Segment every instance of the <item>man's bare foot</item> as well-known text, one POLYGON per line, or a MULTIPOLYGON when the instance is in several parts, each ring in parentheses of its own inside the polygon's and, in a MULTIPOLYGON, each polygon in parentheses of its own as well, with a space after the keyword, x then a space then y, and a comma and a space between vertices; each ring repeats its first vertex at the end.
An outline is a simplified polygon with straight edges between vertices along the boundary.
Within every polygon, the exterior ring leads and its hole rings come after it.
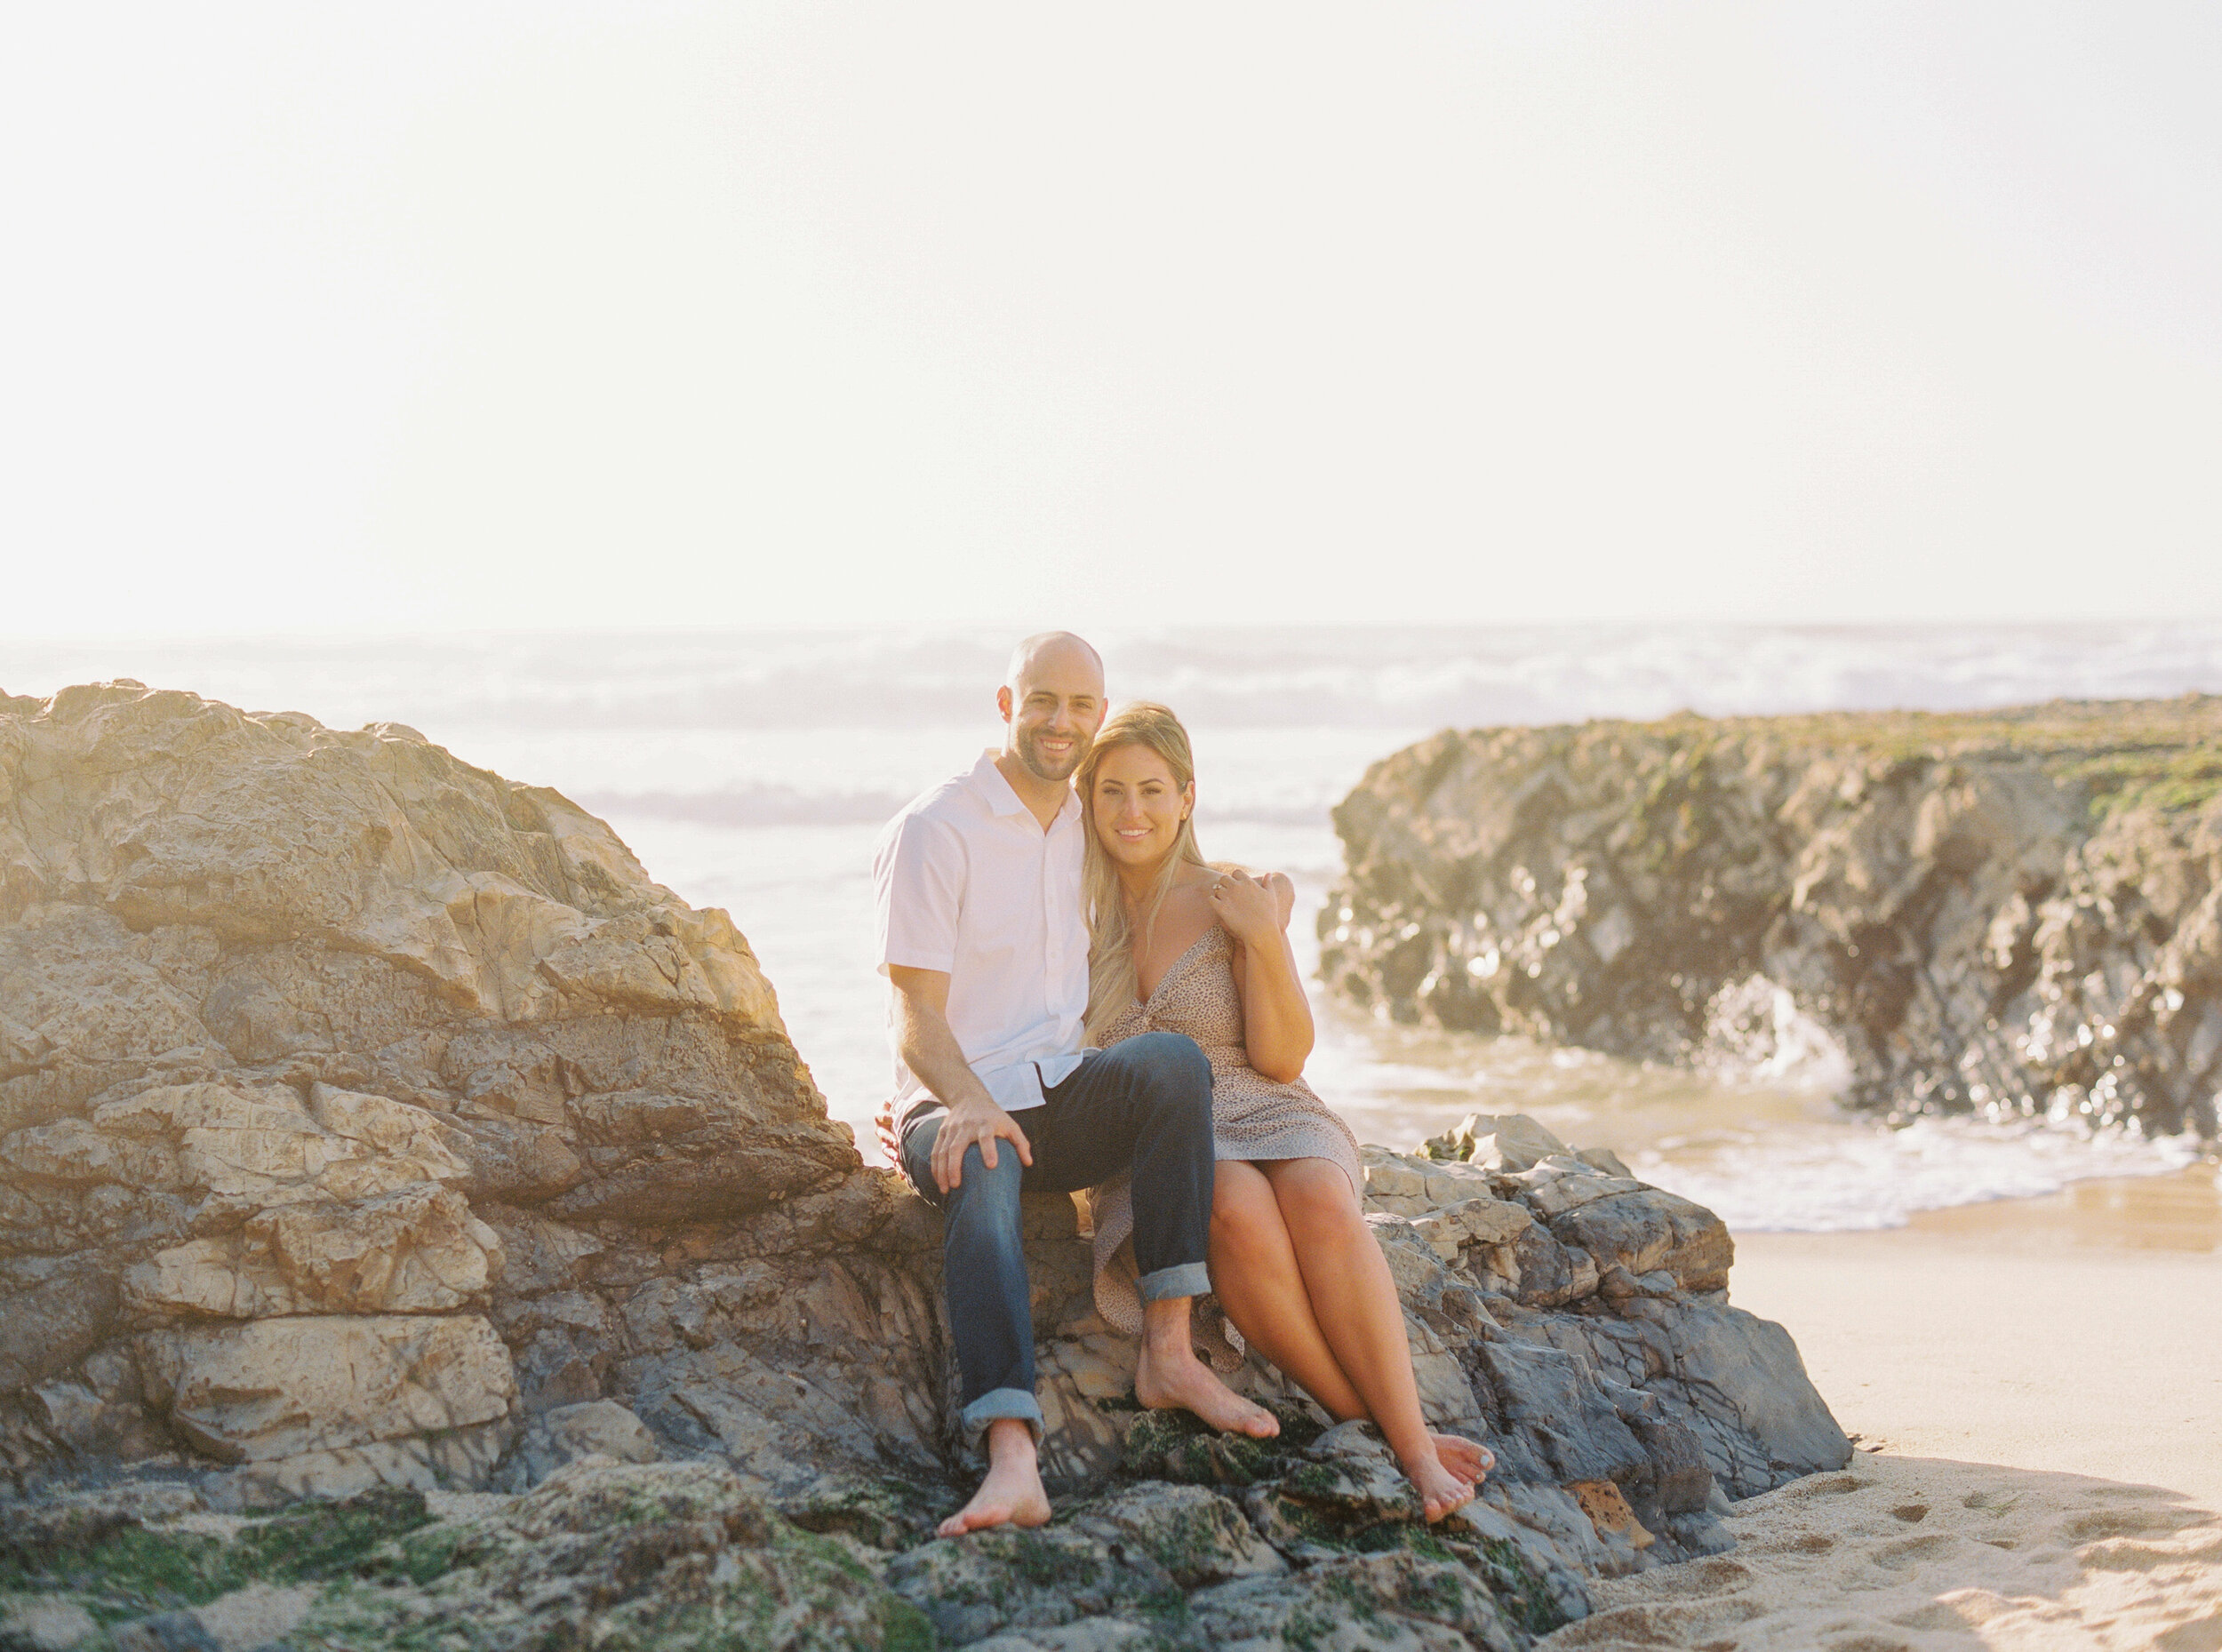
POLYGON ((1417 1454, 1418 1461, 1403 1464, 1422 1499, 1426 1521, 1432 1524, 1475 1499, 1475 1485, 1449 1470, 1434 1449, 1417 1454))
POLYGON ((1175 1347, 1154 1346, 1152 1339, 1145 1339, 1137 1371, 1136 1397, 1146 1409, 1187 1409, 1213 1429, 1263 1439, 1277 1436, 1281 1426, 1271 1412, 1234 1393, 1187 1345, 1184 1325, 1182 1341, 1175 1347))
POLYGON ((1477 1484, 1495 1463, 1493 1454, 1486 1448, 1462 1437, 1443 1433, 1432 1433, 1430 1437, 1441 1464, 1453 1477, 1477 1484))
POLYGON ((949 1537, 1006 1524, 1026 1528, 1046 1524, 1052 1512, 1039 1475, 1037 1456, 1031 1431, 1024 1421, 1006 1418, 989 1424, 987 1440, 990 1470, 970 1502, 939 1525, 937 1536, 949 1537))

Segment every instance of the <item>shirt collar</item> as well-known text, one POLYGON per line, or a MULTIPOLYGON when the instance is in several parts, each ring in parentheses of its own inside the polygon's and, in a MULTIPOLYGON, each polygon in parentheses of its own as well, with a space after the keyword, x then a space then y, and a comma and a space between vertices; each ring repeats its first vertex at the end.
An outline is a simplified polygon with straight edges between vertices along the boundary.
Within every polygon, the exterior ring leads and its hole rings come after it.
MULTIPOLYGON (((997 766, 998 750, 986 748, 969 776, 973 786, 995 816, 1003 817, 1031 813, 997 766)), ((1080 810, 1077 794, 1069 788, 1051 826, 1063 826, 1076 818, 1080 810)))

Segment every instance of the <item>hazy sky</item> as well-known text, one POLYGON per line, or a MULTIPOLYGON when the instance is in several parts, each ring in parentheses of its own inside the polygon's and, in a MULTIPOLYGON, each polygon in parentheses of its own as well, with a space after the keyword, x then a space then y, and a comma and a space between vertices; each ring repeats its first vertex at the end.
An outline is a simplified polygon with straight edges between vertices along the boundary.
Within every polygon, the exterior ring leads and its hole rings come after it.
POLYGON ((2184 4, 1475 4, 1007 5, 289 3, 268 6, 60 4, 18 10, 0 63, 0 634, 975 620, 1083 623, 1624 618, 1904 619, 2222 616, 2222 7, 2184 4))

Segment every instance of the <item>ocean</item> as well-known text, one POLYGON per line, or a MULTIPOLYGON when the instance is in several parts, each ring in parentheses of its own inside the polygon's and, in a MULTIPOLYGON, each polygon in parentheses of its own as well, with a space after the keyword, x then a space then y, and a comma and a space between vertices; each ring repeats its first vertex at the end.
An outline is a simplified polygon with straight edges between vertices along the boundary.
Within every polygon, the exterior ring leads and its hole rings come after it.
MULTIPOLYGON (((654 876, 691 903, 729 909, 776 984, 787 1025, 833 1111, 875 1158, 869 1122, 888 1085, 883 988, 872 969, 869 852, 881 823, 906 801, 999 741, 993 695, 1011 637, 1002 632, 835 630, 747 633, 564 634, 0 642, 0 690, 43 695, 68 683, 124 675, 260 710, 303 710, 333 727, 404 722, 468 762, 562 791, 610 820, 654 876)), ((1293 932, 1307 975, 1317 956, 1312 921, 1340 866, 1328 811, 1374 761, 1440 728, 1698 712, 1715 715, 1890 707, 1963 709, 2058 698, 2156 698, 2222 690, 2222 624, 2071 626, 1833 627, 1651 626, 1109 632, 1099 634, 1115 697, 1163 699, 1190 725, 1199 764, 1198 832, 1206 855, 1289 872, 1300 893, 1293 932)), ((1897 1225, 1917 1209, 2046 1193, 2090 1177, 2165 1173, 2197 1156, 2194 1142, 1930 1120, 1895 1131, 1837 1109, 1824 1074, 1697 1074, 1569 1049, 1395 1026, 1355 1011, 1314 986, 1320 1038, 1307 1076, 1365 1138, 1407 1150, 1473 1111, 1531 1113, 1577 1145, 1613 1147, 1645 1178, 1711 1205, 1740 1231, 1836 1231, 1897 1225)))

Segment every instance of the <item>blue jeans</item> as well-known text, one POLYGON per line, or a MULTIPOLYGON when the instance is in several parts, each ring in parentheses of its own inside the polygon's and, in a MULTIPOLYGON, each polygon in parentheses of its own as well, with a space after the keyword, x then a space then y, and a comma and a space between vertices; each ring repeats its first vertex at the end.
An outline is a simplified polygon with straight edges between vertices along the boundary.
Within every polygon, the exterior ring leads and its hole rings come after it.
POLYGON ((1046 1092, 1043 1105, 1012 1114, 1027 1136, 1035 1163, 1024 1167, 1009 1141, 997 1142, 997 1166, 987 1169, 978 1145, 967 1149, 959 1185, 943 1195, 931 1177, 931 1153, 947 1109, 936 1105, 905 1123, 901 1168, 915 1188, 945 1214, 944 1285, 962 1381, 963 1427, 969 1441, 1001 1417, 1025 1419, 1039 1437, 1043 1417, 1036 1399, 1029 1285, 1021 1242, 1020 1193, 1067 1193, 1131 1172, 1136 1265, 1144 1302, 1196 1296, 1210 1290, 1206 1256, 1215 1168, 1210 1064, 1192 1040, 1157 1031, 1124 1040, 1107 1050, 1087 1052, 1076 1071, 1046 1092))

